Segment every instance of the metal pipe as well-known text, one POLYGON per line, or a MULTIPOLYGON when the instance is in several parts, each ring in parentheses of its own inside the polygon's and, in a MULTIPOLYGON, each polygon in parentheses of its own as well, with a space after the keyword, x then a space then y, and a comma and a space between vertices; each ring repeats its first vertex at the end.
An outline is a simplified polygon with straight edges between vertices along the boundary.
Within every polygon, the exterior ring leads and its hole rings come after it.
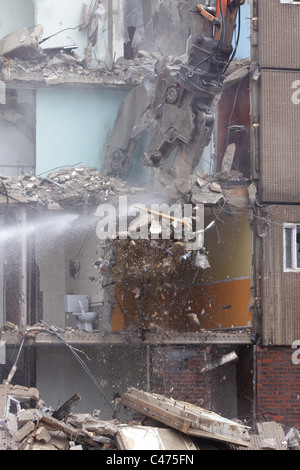
POLYGON ((257 344, 254 344, 253 347, 253 432, 257 433, 257 344))
POLYGON ((3 381, 3 384, 8 385, 10 384, 14 376, 17 369, 17 364, 19 360, 20 355, 24 345, 25 341, 25 337, 24 336, 20 347, 18 353, 17 357, 13 366, 10 371, 7 379, 3 381))

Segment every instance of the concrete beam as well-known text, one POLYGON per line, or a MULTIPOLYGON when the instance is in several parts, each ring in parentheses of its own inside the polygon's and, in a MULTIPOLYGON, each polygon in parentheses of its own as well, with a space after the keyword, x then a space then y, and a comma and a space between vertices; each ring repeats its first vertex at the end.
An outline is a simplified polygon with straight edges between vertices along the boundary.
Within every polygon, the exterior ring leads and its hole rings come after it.
MULTIPOLYGON (((145 345, 191 345, 196 346, 217 344, 222 345, 248 345, 252 344, 251 337, 251 330, 237 331, 236 330, 223 332, 213 331, 207 331, 199 333, 167 333, 163 334, 145 333, 145 338, 144 340, 127 332, 114 332, 106 333, 99 331, 86 332, 82 331, 76 331, 61 333, 60 334, 64 341, 73 346, 77 345, 86 346, 123 345, 139 345, 142 343, 145 345)), ((28 340, 28 345, 33 346, 56 346, 62 343, 54 336, 45 332, 39 332, 36 334, 31 334, 28 340)), ((3 333, 2 338, 7 341, 9 340, 9 345, 14 346, 19 345, 22 339, 20 335, 12 339, 11 334, 3 333)))

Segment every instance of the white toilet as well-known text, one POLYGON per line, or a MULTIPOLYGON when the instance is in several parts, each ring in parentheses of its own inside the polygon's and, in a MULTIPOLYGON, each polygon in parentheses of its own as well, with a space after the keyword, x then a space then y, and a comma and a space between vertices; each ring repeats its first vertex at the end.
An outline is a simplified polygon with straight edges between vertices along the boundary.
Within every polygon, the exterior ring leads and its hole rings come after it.
POLYGON ((77 325, 78 329, 82 330, 91 331, 93 330, 93 323, 97 318, 98 314, 95 312, 89 312, 79 313, 73 312, 73 314, 76 318, 78 321, 77 325))
POLYGON ((93 322, 98 318, 98 313, 94 312, 88 312, 89 304, 89 297, 85 295, 66 295, 65 298, 65 311, 68 313, 72 313, 77 320, 77 325, 78 329, 82 330, 91 331, 93 330, 93 322))

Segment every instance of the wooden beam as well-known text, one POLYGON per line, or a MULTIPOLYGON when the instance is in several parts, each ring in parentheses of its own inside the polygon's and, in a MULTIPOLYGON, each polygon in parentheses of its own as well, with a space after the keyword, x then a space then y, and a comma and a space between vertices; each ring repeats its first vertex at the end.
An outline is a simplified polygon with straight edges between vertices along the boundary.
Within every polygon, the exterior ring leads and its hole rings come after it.
POLYGON ((43 415, 39 422, 44 424, 48 428, 58 431, 62 431, 73 441, 93 447, 98 447, 99 443, 94 440, 90 437, 81 436, 79 430, 52 417, 47 415, 43 415))

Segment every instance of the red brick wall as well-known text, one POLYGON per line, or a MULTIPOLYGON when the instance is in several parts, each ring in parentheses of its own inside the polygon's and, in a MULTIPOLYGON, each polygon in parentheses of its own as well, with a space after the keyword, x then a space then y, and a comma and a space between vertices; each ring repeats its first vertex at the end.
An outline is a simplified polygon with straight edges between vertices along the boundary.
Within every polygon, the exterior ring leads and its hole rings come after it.
POLYGON ((212 388, 211 374, 201 374, 201 369, 210 361, 211 357, 210 347, 204 347, 203 349, 196 351, 194 355, 179 349, 158 347, 153 349, 151 353, 151 379, 150 384, 151 392, 164 395, 210 409, 212 388))
POLYGON ((258 420, 273 420, 279 422, 285 426, 287 430, 294 426, 298 428, 300 425, 300 365, 293 364, 292 359, 292 354, 296 351, 290 347, 266 347, 257 349, 257 390, 258 420))

